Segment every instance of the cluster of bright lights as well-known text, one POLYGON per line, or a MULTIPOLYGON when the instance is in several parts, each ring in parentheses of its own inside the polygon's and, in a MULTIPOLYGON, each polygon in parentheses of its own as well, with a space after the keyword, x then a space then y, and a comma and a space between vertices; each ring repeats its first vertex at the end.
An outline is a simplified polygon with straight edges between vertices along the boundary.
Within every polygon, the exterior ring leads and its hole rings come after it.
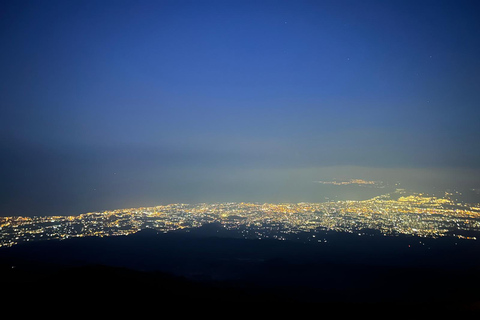
POLYGON ((0 217, 0 246, 11 246, 23 242, 52 239, 64 239, 75 237, 129 235, 145 228, 150 228, 163 232, 187 228, 195 228, 211 223, 218 223, 228 230, 238 230, 247 237, 285 239, 287 235, 302 232, 310 232, 318 230, 327 230, 363 234, 369 230, 384 235, 396 235, 403 234, 424 237, 433 237, 452 236, 460 238, 473 239, 472 232, 480 232, 480 206, 455 203, 449 199, 416 194, 407 195, 398 190, 394 195, 389 194, 362 201, 341 201, 317 203, 299 203, 263 204, 255 203, 173 204, 151 207, 146 207, 87 213, 75 216, 0 217))

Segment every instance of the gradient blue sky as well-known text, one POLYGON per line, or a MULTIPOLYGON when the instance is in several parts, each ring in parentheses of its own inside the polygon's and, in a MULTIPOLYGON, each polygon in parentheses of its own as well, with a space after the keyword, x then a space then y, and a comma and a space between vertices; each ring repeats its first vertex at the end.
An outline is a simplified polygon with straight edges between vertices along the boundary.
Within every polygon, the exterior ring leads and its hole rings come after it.
POLYGON ((477 1, 121 1, 2 1, 0 5, 0 176, 0 214, 68 214, 100 209, 176 202, 240 200, 270 201, 322 199, 321 195, 305 186, 312 181, 335 177, 395 180, 407 176, 436 183, 438 177, 474 185, 478 182, 480 165, 480 5, 477 1), (291 195, 310 194, 308 199, 291 195))

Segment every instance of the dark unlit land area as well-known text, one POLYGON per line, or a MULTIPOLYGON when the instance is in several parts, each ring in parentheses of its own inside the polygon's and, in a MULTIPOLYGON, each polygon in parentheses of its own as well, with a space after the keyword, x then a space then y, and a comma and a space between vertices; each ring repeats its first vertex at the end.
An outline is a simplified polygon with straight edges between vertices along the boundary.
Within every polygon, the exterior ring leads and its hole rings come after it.
POLYGON ((29 243, 0 250, 1 284, 6 305, 42 305, 54 303, 57 308, 69 308, 80 301, 84 307, 94 305, 105 307, 110 300, 121 304, 125 311, 148 305, 192 305, 225 307, 230 306, 280 306, 291 309, 297 306, 354 312, 360 310, 422 310, 427 312, 456 311, 480 312, 480 247, 476 241, 460 241, 451 238, 426 240, 413 237, 362 237, 350 234, 330 233, 322 237, 328 242, 305 243, 300 236, 298 241, 258 240, 245 240, 223 231, 217 232, 211 229, 206 230, 160 234, 148 229, 126 237, 87 238, 29 243))

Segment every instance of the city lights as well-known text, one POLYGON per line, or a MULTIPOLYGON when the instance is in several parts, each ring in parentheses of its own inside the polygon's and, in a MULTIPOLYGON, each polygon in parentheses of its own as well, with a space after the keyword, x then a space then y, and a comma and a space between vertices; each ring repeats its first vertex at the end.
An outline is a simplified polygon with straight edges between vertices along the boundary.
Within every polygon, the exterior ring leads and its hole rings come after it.
POLYGON ((435 197, 422 194, 407 194, 399 188, 395 193, 383 195, 362 201, 341 201, 317 203, 282 203, 278 204, 240 203, 231 202, 227 203, 173 204, 150 207, 144 207, 88 213, 72 216, 0 217, 0 247, 8 247, 24 242, 54 239, 60 240, 77 237, 130 235, 146 228, 164 232, 188 228, 195 228, 212 223, 218 223, 228 230, 237 230, 246 238, 260 239, 267 238, 286 240, 289 235, 320 230, 354 233, 361 235, 374 234, 387 236, 402 235, 410 235, 433 238, 447 236, 477 240, 471 233, 480 231, 480 209, 478 205, 467 205, 455 202, 448 198, 435 197))

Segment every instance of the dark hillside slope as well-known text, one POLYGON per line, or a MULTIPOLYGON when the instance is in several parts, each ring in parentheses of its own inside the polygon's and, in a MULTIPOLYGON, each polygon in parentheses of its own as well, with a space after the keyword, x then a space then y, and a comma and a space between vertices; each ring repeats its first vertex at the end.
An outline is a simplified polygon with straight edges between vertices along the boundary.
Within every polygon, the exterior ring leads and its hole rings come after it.
POLYGON ((158 234, 148 230, 131 236, 121 237, 73 239, 62 241, 50 241, 25 244, 0 250, 1 285, 11 303, 63 301, 62 306, 69 306, 72 301, 82 301, 88 305, 110 300, 130 306, 163 304, 170 306, 179 304, 214 305, 218 307, 233 304, 253 305, 312 306, 335 309, 340 306, 354 310, 359 308, 398 309, 451 310, 469 310, 480 306, 478 248, 476 242, 467 242, 455 245, 444 239, 433 239, 431 249, 420 246, 407 245, 419 239, 395 238, 356 237, 352 235, 334 234, 328 238, 328 245, 276 240, 248 240, 226 237, 213 237, 209 234, 193 233, 158 234))

